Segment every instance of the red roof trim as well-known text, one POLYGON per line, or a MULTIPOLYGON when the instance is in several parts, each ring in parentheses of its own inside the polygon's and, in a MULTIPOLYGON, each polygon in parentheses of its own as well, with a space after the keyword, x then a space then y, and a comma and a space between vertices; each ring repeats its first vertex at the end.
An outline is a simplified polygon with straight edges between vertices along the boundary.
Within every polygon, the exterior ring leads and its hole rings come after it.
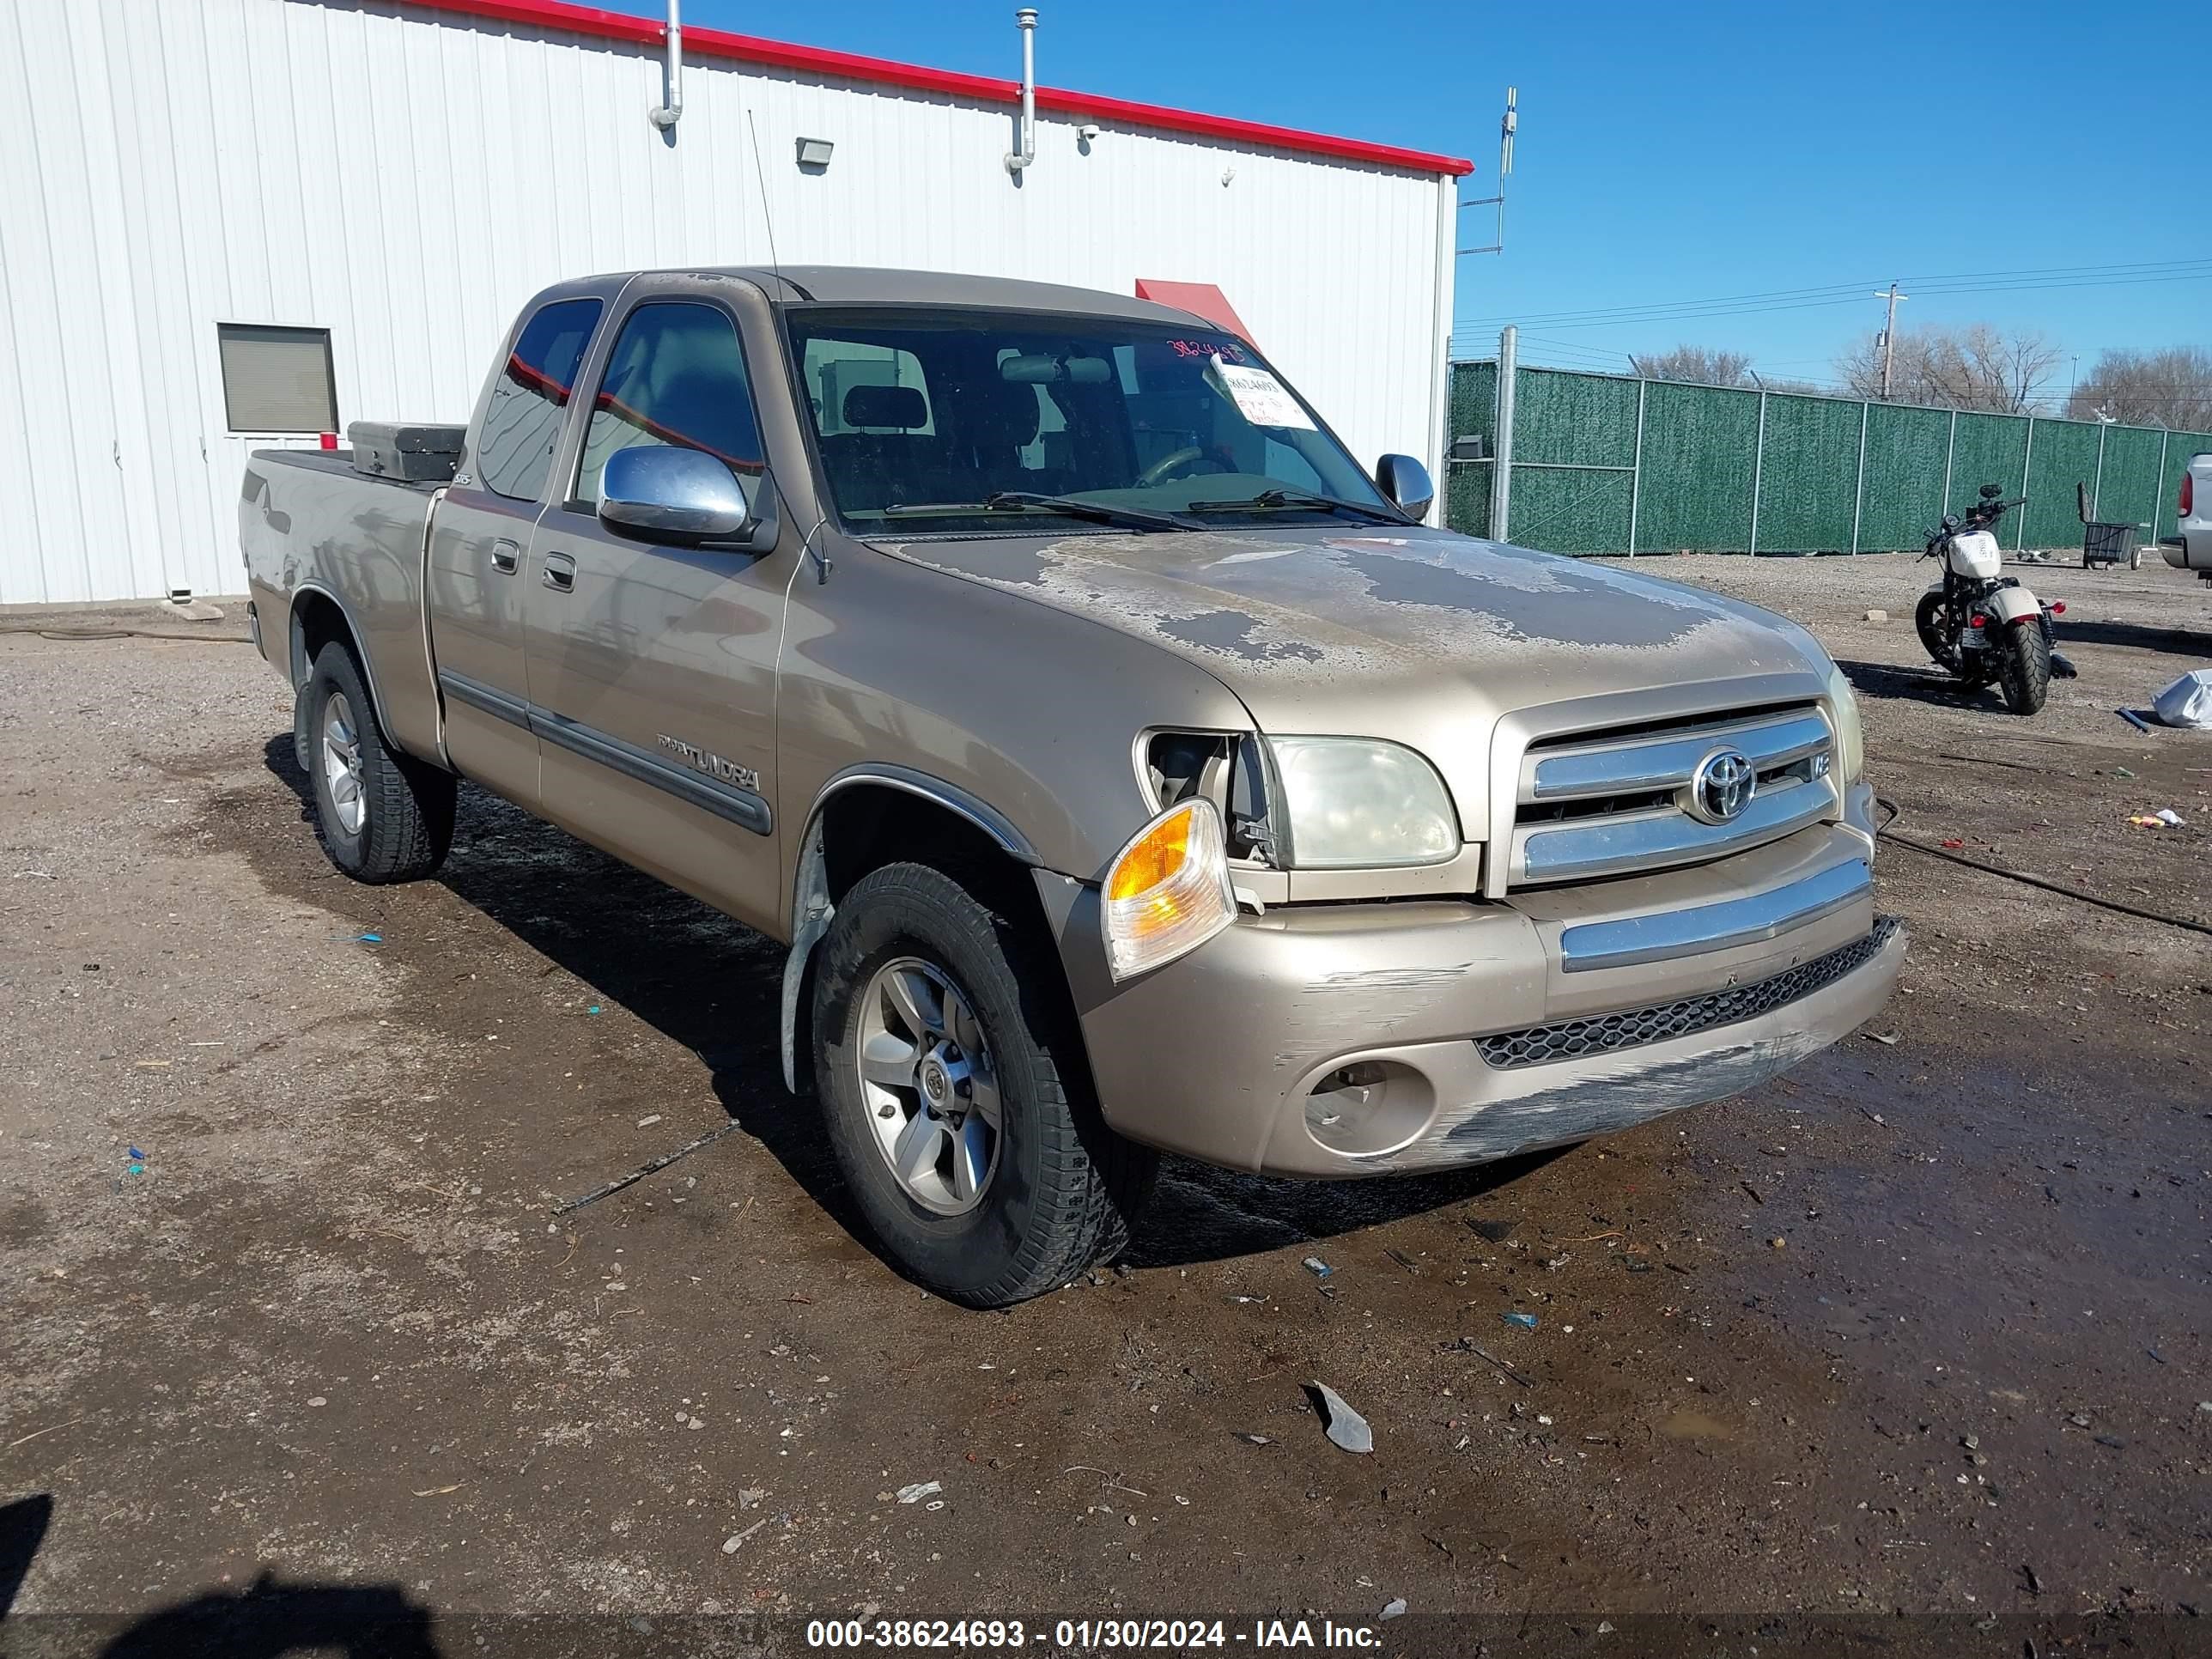
MULTIPOLYGON (((1036 102, 1040 110, 1428 173, 1462 176, 1473 172, 1473 163, 1464 159, 1263 124, 1039 86, 1036 102)), ((827 77, 895 86, 998 105, 1018 101, 1019 82, 688 26, 684 32, 686 55, 763 64, 827 77)), ((399 0, 407 8, 453 13, 659 47, 665 29, 658 20, 556 0, 399 0)))

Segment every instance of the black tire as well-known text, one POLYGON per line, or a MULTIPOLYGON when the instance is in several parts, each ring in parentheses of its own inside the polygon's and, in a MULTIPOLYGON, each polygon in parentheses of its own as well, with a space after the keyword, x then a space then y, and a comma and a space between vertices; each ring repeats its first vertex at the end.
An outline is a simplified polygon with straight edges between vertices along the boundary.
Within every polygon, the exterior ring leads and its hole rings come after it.
POLYGON ((1915 627, 1920 641, 1934 663, 1949 672, 1964 678, 1960 653, 1951 646, 1948 612, 1941 590, 1923 593, 1916 608, 1915 627))
POLYGON ((2007 708, 2014 714, 2031 715, 2039 712, 2046 702, 2051 672, 2050 645, 2038 620, 2030 618, 2007 625, 2005 645, 1999 654, 1998 679, 2007 708))
POLYGON ((895 1263, 927 1290, 971 1308, 1000 1309, 1060 1286, 1121 1247, 1157 1175, 1158 1154, 1115 1134, 1098 1113, 1060 963, 1033 930, 937 868, 905 862, 872 871, 846 893, 821 947, 813 1011, 816 1080, 833 1150, 862 1215, 895 1263), (971 1006, 993 1059, 1001 1103, 996 1166, 971 1210, 947 1216, 923 1206, 902 1185, 878 1144, 854 1060, 864 992, 881 967, 898 957, 915 957, 943 972, 971 1006))
POLYGON ((317 654, 295 717, 295 738, 305 738, 306 768, 315 805, 319 840, 334 866, 362 884, 382 884, 419 879, 434 872, 450 850, 458 784, 453 775, 400 753, 382 732, 359 667, 347 647, 334 641, 317 654), (357 749, 362 820, 356 828, 349 828, 334 798, 331 765, 325 763, 325 738, 327 720, 335 697, 343 697, 357 749))

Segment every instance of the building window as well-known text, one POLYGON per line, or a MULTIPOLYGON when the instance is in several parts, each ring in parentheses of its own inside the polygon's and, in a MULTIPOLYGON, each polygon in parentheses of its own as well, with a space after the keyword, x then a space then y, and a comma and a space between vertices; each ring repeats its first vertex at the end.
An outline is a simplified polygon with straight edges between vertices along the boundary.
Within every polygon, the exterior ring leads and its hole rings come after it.
POLYGON ((330 332, 327 329, 218 324, 218 337, 228 428, 233 433, 335 433, 337 425, 330 332))

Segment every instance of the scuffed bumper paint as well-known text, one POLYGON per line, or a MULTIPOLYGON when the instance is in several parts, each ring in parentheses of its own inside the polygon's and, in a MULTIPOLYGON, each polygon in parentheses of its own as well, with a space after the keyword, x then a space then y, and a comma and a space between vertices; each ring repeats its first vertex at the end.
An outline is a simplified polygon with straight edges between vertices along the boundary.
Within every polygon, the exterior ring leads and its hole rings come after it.
MULTIPOLYGON (((1485 1162, 1606 1133, 1755 1086, 1846 1036, 1875 1014, 1892 993, 1906 951, 1906 933, 1893 925, 1855 967, 1792 1000, 1731 1023, 1603 1053, 1526 1065, 1492 1065, 1476 1038, 1753 986, 1873 937, 1876 919, 1867 898, 1784 938, 1659 964, 1563 976, 1557 946, 1565 900, 1547 908, 1448 902, 1296 908, 1244 920, 1189 957, 1138 981, 1115 986, 1105 978, 1096 934, 1096 891, 1048 876, 1039 884, 1061 942, 1104 1117, 1130 1138, 1212 1163, 1285 1176, 1348 1179, 1485 1162), (1316 1086, 1352 1061, 1387 1065, 1411 1090, 1348 1109, 1334 1127, 1308 1111, 1316 1086)), ((1840 835, 1815 847, 1817 859, 1850 852, 1840 835)), ((1753 855, 1783 867, 1784 851, 1753 855)))
POLYGON ((1852 1033, 1878 1012, 1891 994, 1905 957, 1908 934, 1899 926, 1869 960, 1838 981, 1761 1016, 1680 1038, 1645 1044, 1584 1060, 1562 1060, 1504 1072, 1459 1056, 1474 1044, 1453 1045, 1447 1054, 1467 1084, 1456 1104, 1441 1111, 1425 1133, 1401 1150, 1362 1161, 1382 1171, 1399 1172, 1494 1160, 1625 1129, 1671 1112, 1744 1092, 1852 1033))

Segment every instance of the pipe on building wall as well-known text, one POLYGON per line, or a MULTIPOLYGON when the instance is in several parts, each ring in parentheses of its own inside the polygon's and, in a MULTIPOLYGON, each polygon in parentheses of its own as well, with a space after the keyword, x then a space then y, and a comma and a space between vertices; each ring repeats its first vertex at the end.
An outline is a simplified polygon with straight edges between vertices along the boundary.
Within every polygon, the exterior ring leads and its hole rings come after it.
POLYGON ((648 120, 664 132, 673 131, 683 112, 683 43, 679 0, 667 0, 667 21, 665 31, 665 104, 648 112, 648 120))
POLYGON ((1033 163, 1036 156, 1034 41, 1038 14, 1035 8, 1024 7, 1016 11, 1016 23, 1021 33, 1023 47, 1023 71, 1018 151, 1008 153, 1004 161, 1010 173, 1018 177, 1023 170, 1033 163))

